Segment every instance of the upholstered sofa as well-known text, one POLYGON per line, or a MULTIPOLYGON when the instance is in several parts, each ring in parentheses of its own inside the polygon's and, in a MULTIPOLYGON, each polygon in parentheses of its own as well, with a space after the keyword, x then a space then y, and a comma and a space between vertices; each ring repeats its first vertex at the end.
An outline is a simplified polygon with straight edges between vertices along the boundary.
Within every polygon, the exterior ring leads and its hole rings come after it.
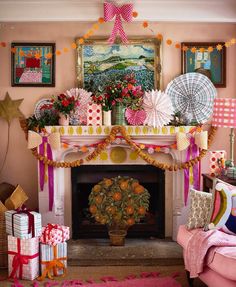
MULTIPOLYGON (((203 272, 199 274, 199 278, 209 287, 236 287, 236 247, 221 247, 214 255, 213 259, 210 264, 204 267, 203 272)), ((189 241, 194 234, 194 233, 199 231, 198 229, 188 230, 186 228, 183 224, 179 229, 177 237, 177 241, 183 248, 184 254, 189 241)), ((189 272, 187 272, 189 284, 190 286, 194 286, 194 279, 189 277, 189 272)), ((236 236, 235 239, 236 241, 236 236)))

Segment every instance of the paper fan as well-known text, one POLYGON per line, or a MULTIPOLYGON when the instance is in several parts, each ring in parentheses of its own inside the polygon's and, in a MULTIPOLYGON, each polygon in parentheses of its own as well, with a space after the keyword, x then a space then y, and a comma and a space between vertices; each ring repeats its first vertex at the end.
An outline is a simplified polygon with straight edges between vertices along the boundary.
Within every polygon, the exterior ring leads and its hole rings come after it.
POLYGON ((216 89, 211 81, 206 76, 199 73, 187 73, 176 78, 167 85, 166 93, 170 96, 175 112, 180 112, 182 115, 187 114, 192 115, 192 121, 195 121, 199 123, 203 123, 207 121, 210 117, 213 111, 213 103, 216 96, 216 89))
POLYGON ((171 121, 173 112, 173 109, 171 101, 169 96, 163 92, 155 90, 156 91, 152 90, 151 92, 145 92, 145 94, 143 100, 143 107, 146 113, 146 118, 144 122, 144 124, 155 127, 161 127, 167 124, 171 121))
POLYGON ((146 117, 146 112, 143 110, 133 110, 129 108, 127 108, 125 114, 125 116, 129 124, 132 125, 136 126, 137 125, 141 125, 143 124, 146 117))

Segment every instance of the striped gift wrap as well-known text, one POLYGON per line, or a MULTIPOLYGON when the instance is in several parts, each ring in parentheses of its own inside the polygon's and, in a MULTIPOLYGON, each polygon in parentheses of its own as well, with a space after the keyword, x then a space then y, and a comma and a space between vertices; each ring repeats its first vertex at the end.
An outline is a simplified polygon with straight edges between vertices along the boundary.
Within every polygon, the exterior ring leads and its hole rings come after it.
MULTIPOLYGON (((5 212, 6 224, 6 232, 10 235, 23 239, 28 239, 33 237, 33 236, 32 232, 28 233, 29 218, 27 214, 21 213, 17 214, 15 210, 12 210, 5 212)), ((30 213, 33 215, 34 219, 34 237, 40 236, 42 231, 41 214, 40 214, 36 212, 32 211, 30 213)))
POLYGON ((50 279, 50 275, 53 279, 54 276, 60 276, 65 275, 65 273, 67 266, 67 244, 68 243, 64 242, 58 244, 54 246, 46 244, 40 243, 40 263, 41 277, 42 281, 47 275, 50 279))
POLYGON ((37 237, 29 239, 21 239, 8 235, 8 267, 9 277, 14 278, 33 280, 39 276, 39 238, 37 237))

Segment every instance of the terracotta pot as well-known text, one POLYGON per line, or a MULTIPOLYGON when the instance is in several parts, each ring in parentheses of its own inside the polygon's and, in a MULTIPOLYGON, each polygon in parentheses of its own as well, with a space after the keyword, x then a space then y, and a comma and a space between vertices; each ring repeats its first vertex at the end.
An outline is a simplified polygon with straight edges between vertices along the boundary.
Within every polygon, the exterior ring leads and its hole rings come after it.
POLYGON ((107 126, 111 126, 111 110, 107 111, 103 111, 103 125, 107 126))
POLYGON ((110 241, 110 245, 115 246, 124 246, 125 244, 125 238, 127 234, 127 231, 125 230, 111 230, 107 233, 109 233, 110 241))
POLYGON ((62 126, 68 126, 69 124, 69 115, 66 115, 62 113, 59 113, 59 125, 62 126))

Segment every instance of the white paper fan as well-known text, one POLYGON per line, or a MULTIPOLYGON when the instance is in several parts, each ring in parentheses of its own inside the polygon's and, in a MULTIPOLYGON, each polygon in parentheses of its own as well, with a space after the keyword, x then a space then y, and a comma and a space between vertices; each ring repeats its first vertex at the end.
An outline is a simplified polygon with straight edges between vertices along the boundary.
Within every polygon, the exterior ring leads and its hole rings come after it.
POLYGON ((145 118, 144 124, 155 127, 161 127, 167 124, 171 121, 173 112, 173 107, 169 96, 163 92, 155 90, 156 91, 152 90, 151 92, 145 92, 145 94, 143 100, 143 107, 147 115, 146 120, 145 118))
POLYGON ((187 73, 176 78, 167 85, 166 93, 170 96, 175 112, 179 112, 183 115, 187 114, 192 115, 192 121, 195 121, 199 123, 203 123, 207 121, 210 117, 213 111, 213 107, 214 99, 217 93, 216 89, 211 81, 205 75, 198 73, 187 73))

